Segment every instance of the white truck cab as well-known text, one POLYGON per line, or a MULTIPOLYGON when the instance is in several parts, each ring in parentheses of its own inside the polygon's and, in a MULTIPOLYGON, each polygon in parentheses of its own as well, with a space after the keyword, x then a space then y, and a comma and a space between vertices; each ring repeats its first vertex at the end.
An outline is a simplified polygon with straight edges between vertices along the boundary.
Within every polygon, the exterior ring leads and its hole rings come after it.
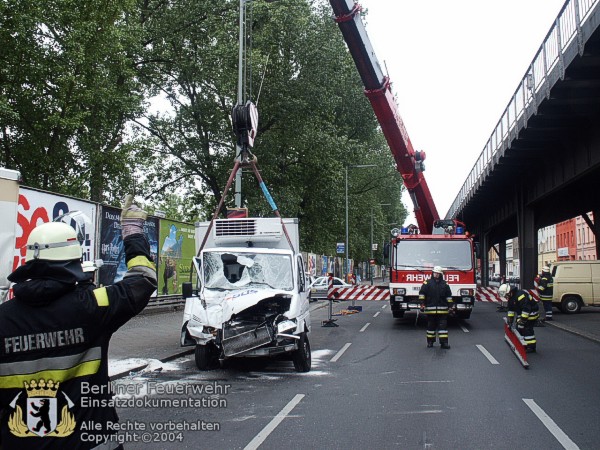
POLYGON ((230 358, 274 356, 285 353, 289 353, 297 372, 308 372, 311 367, 311 354, 308 336, 310 329, 310 319, 308 293, 303 260, 299 248, 298 219, 260 218, 245 218, 241 219, 216 219, 201 251, 200 246, 205 238, 210 222, 196 223, 196 248, 198 256, 193 259, 193 271, 197 282, 184 284, 183 294, 186 300, 181 333, 181 346, 195 345, 195 363, 200 370, 207 370, 230 358), (283 230, 282 220, 289 237, 289 242, 283 230))

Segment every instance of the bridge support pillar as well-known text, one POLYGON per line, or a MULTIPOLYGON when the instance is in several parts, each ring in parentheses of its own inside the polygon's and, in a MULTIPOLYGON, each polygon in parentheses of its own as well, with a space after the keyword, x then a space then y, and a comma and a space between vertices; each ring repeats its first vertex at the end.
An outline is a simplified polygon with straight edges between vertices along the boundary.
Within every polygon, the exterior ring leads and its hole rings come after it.
POLYGON ((506 281, 506 242, 505 240, 501 240, 498 245, 499 249, 498 254, 499 252, 499 272, 501 279, 506 281))
POLYGON ((518 233, 519 239, 520 283, 522 288, 531 290, 534 286, 534 279, 537 274, 537 234, 535 226, 535 219, 533 210, 519 202, 518 209, 518 233))
POLYGON ((484 233, 480 241, 480 257, 481 265, 480 269, 481 279, 481 286, 489 286, 490 277, 489 270, 489 251, 491 247, 489 240, 489 233, 484 233))

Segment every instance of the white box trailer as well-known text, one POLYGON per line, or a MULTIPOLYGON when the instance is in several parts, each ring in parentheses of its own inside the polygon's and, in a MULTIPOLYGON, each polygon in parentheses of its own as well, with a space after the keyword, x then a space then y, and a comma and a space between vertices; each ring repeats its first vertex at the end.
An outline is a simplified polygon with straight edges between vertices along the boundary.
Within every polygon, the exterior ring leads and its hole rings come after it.
POLYGON ((309 340, 310 322, 308 291, 302 256, 299 247, 298 220, 274 218, 215 219, 207 237, 210 222, 196 223, 196 256, 192 262, 198 279, 195 287, 190 282, 183 285, 183 294, 186 300, 181 335, 181 346, 195 346, 195 362, 200 370, 210 369, 230 358, 262 357, 289 354, 297 371, 308 372, 311 366, 311 356, 309 340), (289 237, 289 242, 282 225, 282 220, 289 237))
POLYGON ((7 278, 12 272, 13 262, 13 254, 15 246, 18 203, 20 172, 4 168, 0 168, 0 215, 4 219, 0 221, 0 304, 7 300, 10 287, 10 283, 7 278))

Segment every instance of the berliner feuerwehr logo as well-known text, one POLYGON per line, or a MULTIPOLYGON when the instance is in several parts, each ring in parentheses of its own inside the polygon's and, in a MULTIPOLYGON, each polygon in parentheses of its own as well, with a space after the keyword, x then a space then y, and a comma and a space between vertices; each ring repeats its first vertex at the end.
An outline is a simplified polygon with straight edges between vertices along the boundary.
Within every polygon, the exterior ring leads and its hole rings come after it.
POLYGON ((50 380, 39 379, 24 383, 24 390, 27 394, 25 405, 26 417, 23 416, 23 409, 19 401, 22 391, 17 395, 9 405, 14 410, 9 419, 8 424, 10 430, 13 435, 21 437, 65 437, 73 433, 76 427, 74 415, 69 410, 75 405, 63 391, 64 403, 58 396, 60 383, 50 380), (58 413, 61 407, 60 421, 58 421, 58 413))

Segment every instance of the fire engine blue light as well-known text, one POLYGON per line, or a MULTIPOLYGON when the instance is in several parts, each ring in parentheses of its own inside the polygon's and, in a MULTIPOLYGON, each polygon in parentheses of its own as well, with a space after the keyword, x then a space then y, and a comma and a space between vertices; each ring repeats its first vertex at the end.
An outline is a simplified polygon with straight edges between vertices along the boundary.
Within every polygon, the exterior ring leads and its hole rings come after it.
POLYGON ((457 235, 461 235, 464 234, 464 230, 463 227, 458 226, 457 228, 456 226, 456 233, 457 235))
POLYGON ((402 227, 401 230, 401 234, 409 234, 409 232, 408 227, 402 227))

